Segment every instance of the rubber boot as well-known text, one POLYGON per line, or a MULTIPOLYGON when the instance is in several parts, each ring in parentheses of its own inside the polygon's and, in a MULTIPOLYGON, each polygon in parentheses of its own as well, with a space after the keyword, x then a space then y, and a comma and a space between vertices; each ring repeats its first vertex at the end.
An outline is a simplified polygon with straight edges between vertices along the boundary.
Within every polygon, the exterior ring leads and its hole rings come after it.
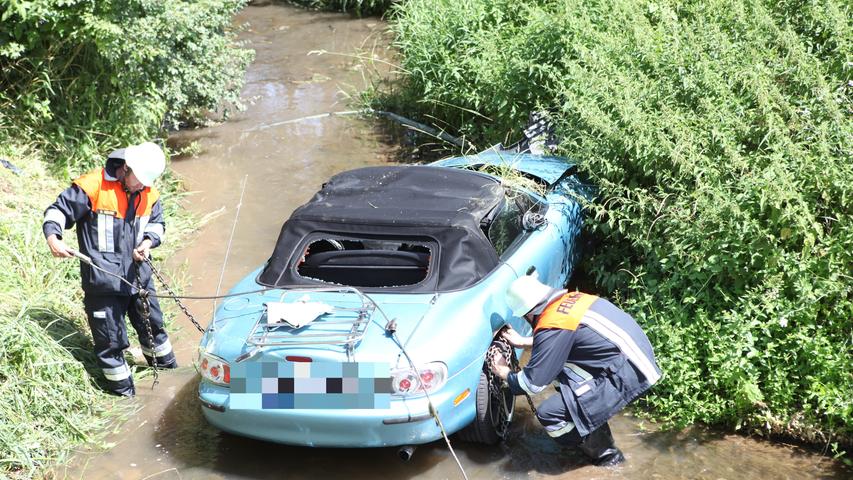
POLYGON ((609 424, 606 423, 588 435, 579 446, 582 452, 589 457, 596 466, 612 466, 621 463, 625 460, 624 456, 620 450, 616 447, 610 429, 609 424))
POLYGON ((106 380, 109 387, 109 392, 113 394, 118 396, 131 398, 135 396, 135 387, 132 376, 126 379, 118 382, 106 380))

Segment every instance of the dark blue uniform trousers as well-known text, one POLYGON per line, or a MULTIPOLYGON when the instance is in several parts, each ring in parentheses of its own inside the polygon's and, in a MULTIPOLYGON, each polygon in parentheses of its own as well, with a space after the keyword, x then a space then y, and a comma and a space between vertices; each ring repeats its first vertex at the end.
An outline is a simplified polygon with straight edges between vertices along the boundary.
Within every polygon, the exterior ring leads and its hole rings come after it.
POLYGON ((175 368, 177 364, 169 339, 163 324, 163 315, 157 298, 149 296, 150 306, 149 318, 151 331, 150 337, 138 303, 138 295, 101 295, 87 293, 84 297, 84 305, 94 342, 94 349, 99 367, 102 369, 110 390, 116 394, 130 396, 135 393, 131 372, 124 358, 124 350, 130 347, 124 317, 127 315, 139 338, 144 355, 149 365, 153 364, 155 357, 158 368, 175 368))
MULTIPOLYGON (((615 445, 608 422, 606 422, 588 435, 583 438, 578 432, 571 421, 571 417, 563 396, 559 392, 548 398, 537 407, 536 414, 538 419, 551 437, 560 444, 572 447, 579 447, 596 465, 614 465, 624 460, 623 454, 615 445)), ((565 385, 560 388, 569 388, 565 385)))

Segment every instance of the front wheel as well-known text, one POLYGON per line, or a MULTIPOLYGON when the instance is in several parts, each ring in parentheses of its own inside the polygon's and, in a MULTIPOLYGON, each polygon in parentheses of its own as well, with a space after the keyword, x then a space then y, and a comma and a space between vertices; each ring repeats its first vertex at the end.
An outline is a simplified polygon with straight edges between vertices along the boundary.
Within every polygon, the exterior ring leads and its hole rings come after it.
MULTIPOLYGON (((491 356, 487 353, 487 358, 480 375, 476 395, 476 414, 472 423, 460 430, 458 434, 460 439, 464 441, 494 445, 505 439, 508 433, 514 411, 515 397, 502 379, 491 373, 488 366, 491 356)), ((490 353, 495 347, 509 359, 509 365, 513 370, 517 370, 518 363, 513 349, 502 339, 496 339, 490 348, 490 353)))

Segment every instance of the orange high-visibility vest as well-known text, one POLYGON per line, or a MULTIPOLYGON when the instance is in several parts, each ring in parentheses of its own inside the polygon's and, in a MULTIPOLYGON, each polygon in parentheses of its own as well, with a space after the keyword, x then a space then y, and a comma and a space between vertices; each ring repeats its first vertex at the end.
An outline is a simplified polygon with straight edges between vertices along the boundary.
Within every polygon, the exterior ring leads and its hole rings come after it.
MULTIPOLYGON (((93 212, 113 215, 120 220, 124 218, 128 207, 127 202, 127 195, 120 181, 111 181, 106 179, 104 167, 94 170, 75 179, 73 183, 79 186, 89 197, 93 212)), ((141 202, 136 211, 136 217, 143 217, 150 216, 154 203, 161 197, 156 187, 145 187, 140 193, 141 202)))
POLYGON ((552 302, 547 306, 539 317, 535 327, 534 332, 544 329, 551 329, 576 330, 584 315, 590 307, 599 297, 594 295, 587 294, 580 292, 570 292, 565 294, 560 298, 552 302))

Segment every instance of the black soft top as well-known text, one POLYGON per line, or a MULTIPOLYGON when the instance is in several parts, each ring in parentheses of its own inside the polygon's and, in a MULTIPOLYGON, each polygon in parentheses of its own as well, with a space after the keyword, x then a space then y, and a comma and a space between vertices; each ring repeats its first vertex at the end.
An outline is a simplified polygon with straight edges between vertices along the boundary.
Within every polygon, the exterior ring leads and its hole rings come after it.
POLYGON ((322 233, 364 238, 427 238, 438 248, 438 269, 423 282, 413 286, 390 288, 411 292, 446 291, 464 288, 477 282, 497 266, 499 258, 481 228, 481 221, 499 206, 503 198, 503 189, 498 180, 486 175, 467 170, 432 166, 383 166, 362 168, 341 173, 331 178, 311 200, 295 210, 283 226, 274 251, 258 280, 262 285, 279 287, 319 283, 299 276, 295 271, 310 239, 322 233))

